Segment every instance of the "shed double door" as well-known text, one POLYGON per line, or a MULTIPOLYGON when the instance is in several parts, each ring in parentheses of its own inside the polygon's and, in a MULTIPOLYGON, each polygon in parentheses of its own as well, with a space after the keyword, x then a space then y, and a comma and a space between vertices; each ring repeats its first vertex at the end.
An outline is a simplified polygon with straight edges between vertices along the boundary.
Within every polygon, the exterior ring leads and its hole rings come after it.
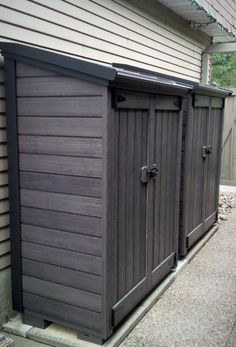
POLYGON ((205 96, 201 95, 196 95, 194 100, 192 112, 188 115, 187 126, 187 135, 185 147, 185 163, 184 194, 183 209, 182 213, 183 217, 183 229, 185 237, 182 240, 181 251, 182 255, 202 236, 206 233, 216 220, 217 216, 217 204, 219 188, 220 163, 221 149, 221 139, 223 115, 223 98, 205 96))
POLYGON ((115 113, 116 130, 115 139, 115 160, 114 181, 117 189, 115 197, 116 204, 115 208, 117 212, 115 225, 117 245, 116 251, 115 274, 116 279, 113 312, 113 326, 117 325, 135 306, 138 302, 168 274, 176 261, 178 230, 179 167, 181 151, 181 127, 182 119, 180 111, 180 99, 175 96, 170 96, 119 91, 117 95, 117 107, 115 113))

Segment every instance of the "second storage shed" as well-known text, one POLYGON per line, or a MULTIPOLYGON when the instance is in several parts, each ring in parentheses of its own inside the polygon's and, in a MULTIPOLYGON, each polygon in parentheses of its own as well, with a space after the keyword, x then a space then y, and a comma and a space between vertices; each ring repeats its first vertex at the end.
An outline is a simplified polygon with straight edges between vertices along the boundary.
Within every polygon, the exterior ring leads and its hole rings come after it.
POLYGON ((3 43, 0 47, 5 61, 6 83, 11 235, 12 256, 13 305, 15 310, 21 311, 25 322, 43 326, 47 322, 57 322, 71 327, 87 338, 95 338, 101 341, 109 337, 116 326, 176 265, 178 248, 178 229, 182 119, 182 96, 191 86, 150 75, 113 67, 107 67, 20 45, 3 43))
POLYGON ((223 121, 224 103, 224 98, 229 95, 229 91, 208 86, 198 86, 185 98, 186 110, 184 118, 183 150, 182 167, 180 222, 180 248, 179 246, 180 256, 184 256, 190 247, 200 239, 212 226, 217 221, 219 185, 221 160, 221 145, 223 121))

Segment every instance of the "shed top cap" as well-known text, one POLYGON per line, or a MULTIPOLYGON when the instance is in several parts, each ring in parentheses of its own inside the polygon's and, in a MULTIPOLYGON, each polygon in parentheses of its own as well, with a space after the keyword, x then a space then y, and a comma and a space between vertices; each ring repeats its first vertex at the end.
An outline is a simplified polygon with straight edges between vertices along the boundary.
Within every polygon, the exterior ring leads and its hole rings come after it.
POLYGON ((195 82, 158 73, 153 71, 135 67, 135 66, 114 63, 113 65, 108 66, 88 61, 50 51, 16 43, 8 42, 0 42, 0 49, 3 56, 15 59, 26 59, 33 60, 50 66, 47 68, 62 68, 65 74, 68 72, 74 72, 97 79, 113 83, 120 82, 144 84, 147 83, 161 87, 167 87, 169 90, 176 89, 183 92, 188 90, 192 90, 196 93, 210 94, 225 97, 232 93, 228 90, 208 85, 203 85, 195 82))
POLYGON ((72 71, 89 76, 108 81, 125 81, 130 82, 135 81, 145 83, 157 84, 160 86, 167 86, 171 88, 186 90, 192 90, 195 83, 186 83, 174 78, 174 77, 159 74, 149 70, 139 69, 131 66, 115 64, 113 65, 107 66, 92 62, 87 61, 73 57, 29 46, 16 43, 6 42, 0 42, 0 49, 3 56, 10 57, 17 60, 17 59, 24 58, 50 65, 51 68, 59 67, 69 71, 72 72, 72 71))

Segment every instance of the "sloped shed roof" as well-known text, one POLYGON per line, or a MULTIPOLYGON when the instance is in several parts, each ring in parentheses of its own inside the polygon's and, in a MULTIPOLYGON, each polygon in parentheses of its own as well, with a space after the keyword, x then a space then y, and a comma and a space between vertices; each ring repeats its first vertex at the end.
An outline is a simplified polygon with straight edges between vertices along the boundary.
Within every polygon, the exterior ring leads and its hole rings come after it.
POLYGON ((174 0, 159 0, 160 4, 161 3, 186 20, 188 21, 191 26, 197 30, 201 30, 213 38, 213 42, 221 42, 234 41, 236 38, 236 0, 174 0))

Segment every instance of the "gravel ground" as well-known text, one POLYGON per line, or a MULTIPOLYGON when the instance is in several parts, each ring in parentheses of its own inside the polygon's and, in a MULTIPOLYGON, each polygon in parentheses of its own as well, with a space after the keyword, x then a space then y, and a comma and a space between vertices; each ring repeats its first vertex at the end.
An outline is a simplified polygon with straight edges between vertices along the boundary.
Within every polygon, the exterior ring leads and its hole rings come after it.
POLYGON ((230 213, 232 209, 236 207, 236 192, 227 192, 221 191, 219 197, 219 203, 218 207, 219 215, 219 219, 223 220, 227 220, 227 215, 230 213))
POLYGON ((222 224, 217 232, 183 271, 176 280, 124 341, 119 347, 142 347, 140 346, 151 347, 236 347, 236 329, 235 325, 236 317, 236 226, 236 209, 232 209, 232 213, 228 215, 228 221, 222 224))

